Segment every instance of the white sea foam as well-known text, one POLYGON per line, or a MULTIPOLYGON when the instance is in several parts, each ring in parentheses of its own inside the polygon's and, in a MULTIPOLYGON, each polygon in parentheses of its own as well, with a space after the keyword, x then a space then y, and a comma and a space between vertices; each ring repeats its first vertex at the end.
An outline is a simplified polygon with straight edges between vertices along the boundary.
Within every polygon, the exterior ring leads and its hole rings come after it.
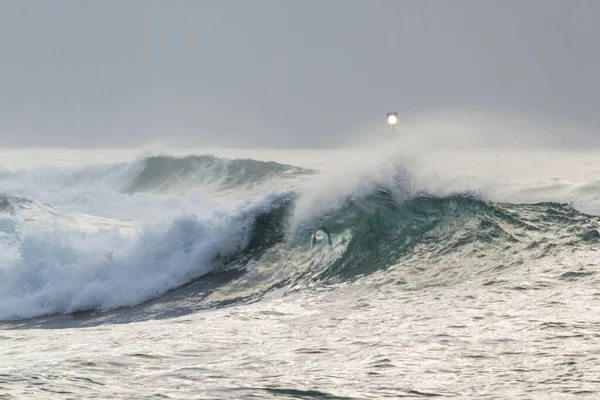
POLYGON ((243 249, 247 242, 256 216, 279 206, 291 196, 293 192, 273 192, 259 199, 245 201, 231 209, 216 209, 199 216, 186 213, 173 219, 163 218, 135 229, 123 229, 123 226, 94 224, 80 216, 78 221, 81 225, 64 223, 67 218, 56 213, 53 218, 25 218, 18 213, 1 215, 0 223, 0 320, 33 317, 41 315, 99 308, 103 309, 133 305, 155 297, 207 273, 218 265, 214 263, 215 257, 228 255, 243 249))

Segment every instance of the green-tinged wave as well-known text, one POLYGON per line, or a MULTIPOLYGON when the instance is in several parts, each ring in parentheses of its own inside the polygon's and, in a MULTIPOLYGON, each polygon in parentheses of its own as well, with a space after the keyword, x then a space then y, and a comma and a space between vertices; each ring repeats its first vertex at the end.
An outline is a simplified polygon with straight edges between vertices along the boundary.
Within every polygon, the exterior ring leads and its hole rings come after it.
POLYGON ((160 156, 148 157, 142 161, 142 168, 132 181, 126 188, 126 192, 130 193, 144 191, 159 191, 168 190, 179 185, 189 185, 187 186, 214 184, 220 189, 231 189, 247 187, 259 184, 271 178, 295 176, 314 173, 315 171, 284 164, 248 159, 226 159, 208 155, 180 157, 160 156))

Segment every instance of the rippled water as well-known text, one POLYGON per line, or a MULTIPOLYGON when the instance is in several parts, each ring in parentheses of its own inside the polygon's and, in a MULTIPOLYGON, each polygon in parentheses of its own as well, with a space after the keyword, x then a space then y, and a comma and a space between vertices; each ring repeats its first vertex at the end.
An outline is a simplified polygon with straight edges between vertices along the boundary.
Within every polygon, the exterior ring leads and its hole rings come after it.
POLYGON ((552 283, 529 282, 509 289, 498 283, 467 283, 455 287, 405 288, 373 280, 328 290, 298 293, 255 303, 205 311, 177 318, 79 328, 74 320, 60 328, 47 330, 29 329, 4 331, 1 337, 3 362, 0 378, 0 389, 9 398, 104 398, 363 398, 438 396, 480 398, 544 398, 597 397, 600 382, 598 298, 600 294, 593 285, 580 287, 577 276, 557 276, 552 283), (564 286, 579 286, 576 290, 565 290, 564 286))

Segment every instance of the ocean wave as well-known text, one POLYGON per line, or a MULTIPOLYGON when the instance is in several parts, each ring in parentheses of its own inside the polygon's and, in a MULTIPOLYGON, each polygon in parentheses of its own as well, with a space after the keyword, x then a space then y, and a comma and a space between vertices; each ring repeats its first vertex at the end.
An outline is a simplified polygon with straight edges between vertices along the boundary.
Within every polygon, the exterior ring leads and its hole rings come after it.
POLYGON ((206 216, 183 215, 172 220, 159 222, 142 227, 137 234, 124 234, 120 229, 107 227, 91 231, 44 221, 27 221, 19 215, 0 214, 0 319, 5 320, 27 318, 45 315, 95 309, 109 309, 134 305, 156 297, 223 266, 223 261, 244 250, 251 242, 255 249, 264 239, 253 236, 255 221, 262 215, 286 205, 294 193, 285 191, 268 194, 259 199, 247 199, 232 210, 216 210, 206 216))
POLYGON ((104 164, 61 167, 46 167, 29 170, 0 170, 0 180, 5 190, 13 193, 20 188, 41 188, 48 187, 70 189, 94 189, 105 188, 125 193, 145 192, 168 192, 169 190, 181 188, 190 189, 198 186, 211 184, 218 189, 230 189, 259 184, 271 178, 284 177, 288 178, 296 176, 315 174, 314 170, 268 161, 261 161, 250 159, 229 159, 208 155, 177 157, 164 155, 158 156, 144 157, 128 163, 104 164))
POLYGON ((147 221, 188 211, 194 212, 215 207, 223 202, 234 203, 249 197, 256 197, 273 190, 294 189, 299 181, 312 175, 315 171, 277 163, 242 159, 227 159, 204 155, 181 157, 162 156, 144 157, 132 161, 112 164, 86 164, 75 166, 48 166, 25 170, 0 170, 0 186, 2 191, 24 198, 35 200, 36 204, 49 204, 57 209, 78 212, 101 217, 147 221))
POLYGON ((599 218, 578 212, 569 205, 556 203, 515 204, 484 201, 470 194, 439 197, 420 195, 400 201, 395 200, 389 191, 382 189, 363 198, 347 200, 344 205, 314 219, 304 226, 301 237, 306 237, 320 227, 326 227, 334 246, 324 246, 324 251, 331 251, 331 247, 344 247, 342 251, 328 263, 309 273, 310 279, 326 282, 337 282, 362 276, 391 267, 428 284, 448 283, 481 273, 480 269, 527 259, 533 260, 586 246, 598 239, 599 218))
MULTIPOLYGON (((343 175, 325 175, 287 165, 247 160, 227 160, 206 156, 181 158, 149 157, 138 163, 103 168, 111 177, 105 181, 125 184, 99 192, 111 198, 102 210, 117 208, 125 215, 133 215, 132 208, 143 208, 150 217, 132 221, 71 212, 41 203, 37 197, 4 194, 0 199, 0 319, 7 320, 86 310, 104 310, 136 305, 158 298, 191 282, 202 283, 208 274, 237 270, 242 272, 220 283, 218 298, 234 302, 264 296, 274 290, 301 290, 309 286, 345 285, 368 276, 383 276, 387 280, 422 285, 446 285, 472 278, 493 281, 500 270, 521 267, 524 263, 593 248, 599 240, 598 217, 576 211, 569 204, 546 202, 525 204, 491 201, 476 191, 454 190, 431 190, 417 180, 403 159, 388 159, 369 167, 356 163, 342 168, 343 175), (255 185, 266 180, 275 191, 241 202, 234 209, 206 201, 203 196, 186 198, 166 195, 179 182, 216 182, 217 187, 234 189, 255 185), (279 177, 309 175, 312 181, 293 190, 283 190, 279 177), (182 207, 187 202, 197 207, 182 207)), ((61 184, 91 185, 84 170, 95 170, 88 166, 66 180, 64 171, 59 175, 61 184)), ((79 187, 72 202, 79 205, 93 197, 79 187)), ((53 196, 65 196, 63 186, 50 185, 53 196)), ((563 271, 557 275, 576 279, 588 277, 563 271)), ((105 202, 106 197, 96 197, 94 205, 105 202)), ((186 303, 205 301, 191 297, 186 303)), ((34 187, 27 193, 38 194, 34 187)))
POLYGON ((472 194, 458 194, 441 197, 421 194, 403 199, 396 198, 389 189, 381 187, 359 197, 349 196, 339 205, 321 214, 315 214, 300 224, 293 223, 295 204, 290 204, 288 211, 275 221, 278 229, 287 233, 250 264, 246 275, 241 276, 226 291, 232 299, 244 296, 251 298, 262 295, 273 289, 298 290, 308 287, 346 284, 377 273, 384 281, 401 282, 421 286, 449 285, 477 277, 481 281, 492 281, 503 269, 522 268, 525 263, 537 263, 545 259, 550 260, 565 256, 570 257, 575 252, 594 252, 594 246, 600 241, 599 218, 579 212, 568 204, 552 203, 521 204, 499 203, 485 201, 472 194))
POLYGON ((286 176, 286 177, 311 174, 315 171, 284 164, 247 159, 226 159, 208 155, 190 156, 180 158, 168 156, 160 156, 148 157, 141 161, 142 165, 141 170, 124 191, 131 193, 141 191, 168 191, 178 187, 188 188, 194 185, 203 184, 203 185, 212 184, 221 190, 230 189, 238 189, 259 184, 270 178, 286 176))

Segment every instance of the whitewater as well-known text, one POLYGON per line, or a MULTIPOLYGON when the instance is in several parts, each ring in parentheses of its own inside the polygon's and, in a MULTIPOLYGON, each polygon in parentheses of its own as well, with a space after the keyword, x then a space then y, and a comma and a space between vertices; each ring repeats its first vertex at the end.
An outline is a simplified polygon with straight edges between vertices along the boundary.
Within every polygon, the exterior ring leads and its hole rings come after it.
POLYGON ((444 398, 597 398, 599 390, 598 249, 600 245, 600 150, 477 148, 424 150, 423 144, 384 138, 373 145, 331 150, 209 149, 83 150, 61 149, 2 149, 0 158, 0 399, 175 398, 412 398, 436 396, 444 398))

